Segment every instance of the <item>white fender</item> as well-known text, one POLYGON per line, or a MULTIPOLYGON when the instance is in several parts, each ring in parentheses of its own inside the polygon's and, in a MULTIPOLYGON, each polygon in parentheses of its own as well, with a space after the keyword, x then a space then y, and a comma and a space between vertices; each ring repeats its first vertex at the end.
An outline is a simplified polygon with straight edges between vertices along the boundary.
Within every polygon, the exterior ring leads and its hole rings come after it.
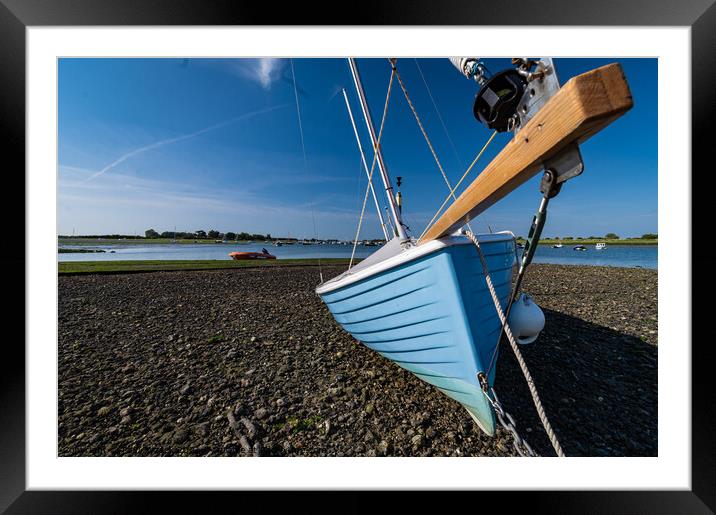
POLYGON ((531 297, 525 294, 521 294, 512 305, 508 319, 508 323, 513 334, 516 340, 519 344, 528 344, 535 341, 544 327, 545 323, 545 319, 544 314, 539 306, 535 303, 531 297))

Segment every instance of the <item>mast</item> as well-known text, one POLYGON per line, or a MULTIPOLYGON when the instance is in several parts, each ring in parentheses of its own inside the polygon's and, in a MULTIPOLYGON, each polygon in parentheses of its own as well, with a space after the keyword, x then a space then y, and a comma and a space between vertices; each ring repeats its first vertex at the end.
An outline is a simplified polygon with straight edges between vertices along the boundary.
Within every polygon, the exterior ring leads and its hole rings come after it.
POLYGON ((345 101, 350 119, 354 132, 361 157, 363 166, 369 179, 369 185, 375 204, 381 227, 383 231, 386 241, 390 240, 388 231, 382 215, 382 211, 380 207, 370 175, 369 169, 367 165, 364 153, 357 129, 352 112, 346 91, 343 87, 342 91, 345 101))
POLYGON ((353 58, 348 58, 349 64, 359 98, 364 117, 370 136, 373 147, 377 155, 378 164, 382 179, 384 184, 390 210, 394 223, 394 227, 398 237, 402 239, 408 239, 392 193, 392 185, 384 161, 381 148, 377 143, 377 137, 370 112, 365 96, 357 65, 353 58))

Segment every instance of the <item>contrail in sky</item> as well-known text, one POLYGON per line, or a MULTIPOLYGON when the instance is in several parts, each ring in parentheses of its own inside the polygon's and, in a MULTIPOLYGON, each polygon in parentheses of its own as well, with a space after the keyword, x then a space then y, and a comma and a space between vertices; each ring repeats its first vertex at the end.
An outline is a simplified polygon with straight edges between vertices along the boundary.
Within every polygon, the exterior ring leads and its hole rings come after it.
POLYGON ((189 139, 248 118, 290 106, 290 103, 287 103, 247 113, 231 119, 204 128, 191 133, 182 135, 172 138, 162 140, 133 150, 123 155, 86 179, 86 181, 92 180, 104 174, 128 159, 145 152, 151 150, 170 144, 189 139))

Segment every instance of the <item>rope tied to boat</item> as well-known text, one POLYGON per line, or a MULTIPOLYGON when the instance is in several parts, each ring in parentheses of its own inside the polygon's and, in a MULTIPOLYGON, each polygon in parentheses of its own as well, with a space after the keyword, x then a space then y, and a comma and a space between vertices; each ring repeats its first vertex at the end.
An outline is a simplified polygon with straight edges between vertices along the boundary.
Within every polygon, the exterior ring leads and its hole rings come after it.
MULTIPOLYGON (((487 263, 477 238, 472 231, 466 231, 466 235, 472 242, 476 248, 481 262, 485 279, 496 309, 499 318, 504 328, 504 332, 507 336, 508 340, 526 381, 539 417, 546 432, 555 451, 559 457, 566 457, 545 412, 535 384, 514 337, 501 306, 487 267, 487 263)), ((501 407, 492 389, 493 400, 485 387, 483 387, 483 391, 494 408, 496 404, 501 407)), ((496 411, 499 415, 497 408, 496 411)))

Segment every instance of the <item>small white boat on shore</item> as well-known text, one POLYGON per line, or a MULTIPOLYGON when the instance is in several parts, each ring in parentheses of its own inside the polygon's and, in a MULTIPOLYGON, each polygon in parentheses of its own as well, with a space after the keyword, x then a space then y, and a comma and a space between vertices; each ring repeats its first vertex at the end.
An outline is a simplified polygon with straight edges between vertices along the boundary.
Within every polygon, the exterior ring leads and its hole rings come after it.
POLYGON ((595 249, 598 250, 604 250, 606 247, 606 243, 602 242, 599 242, 595 244, 595 249))

